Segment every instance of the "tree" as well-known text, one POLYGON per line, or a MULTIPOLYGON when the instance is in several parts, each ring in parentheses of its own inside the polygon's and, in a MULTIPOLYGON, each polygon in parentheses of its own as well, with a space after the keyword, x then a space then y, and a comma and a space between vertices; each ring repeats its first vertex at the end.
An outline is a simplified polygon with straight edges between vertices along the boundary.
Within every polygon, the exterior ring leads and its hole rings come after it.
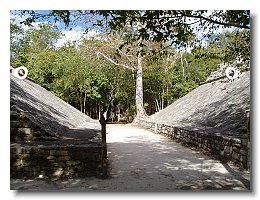
MULTIPOLYGON (((146 48, 145 41, 163 42, 178 48, 185 48, 188 44, 196 44, 202 38, 196 38, 195 36, 196 32, 201 31, 202 36, 205 38, 210 37, 218 27, 234 27, 240 29, 250 29, 250 15, 249 11, 242 10, 234 11, 235 10, 221 11, 218 10, 214 11, 185 10, 166 11, 160 10, 147 10, 143 11, 135 10, 130 11, 51 11, 47 14, 43 15, 39 14, 35 11, 22 11, 27 12, 32 16, 24 20, 27 25, 38 19, 43 17, 50 18, 52 17, 55 20, 62 20, 67 26, 71 21, 71 15, 83 17, 87 20, 86 16, 95 15, 96 19, 95 24, 101 26, 101 30, 104 31, 116 33, 123 33, 123 44, 120 45, 121 49, 123 45, 137 44, 137 52, 136 56, 137 60, 136 71, 136 99, 137 117, 144 117, 145 115, 143 101, 143 87, 142 83, 143 71, 143 59, 144 49, 146 48)), ((188 62, 186 58, 186 60, 181 60, 182 64, 182 77, 184 82, 186 81, 184 63, 188 67, 188 62)), ((106 59, 111 61, 114 65, 119 65, 119 64, 104 54, 103 55, 106 59)))
POLYGON ((213 36, 215 37, 210 40, 210 45, 211 45, 216 48, 218 48, 220 53, 222 57, 225 62, 232 62, 237 59, 241 59, 242 61, 246 62, 250 60, 250 31, 248 30, 239 30, 241 31, 233 32, 226 32, 213 36))

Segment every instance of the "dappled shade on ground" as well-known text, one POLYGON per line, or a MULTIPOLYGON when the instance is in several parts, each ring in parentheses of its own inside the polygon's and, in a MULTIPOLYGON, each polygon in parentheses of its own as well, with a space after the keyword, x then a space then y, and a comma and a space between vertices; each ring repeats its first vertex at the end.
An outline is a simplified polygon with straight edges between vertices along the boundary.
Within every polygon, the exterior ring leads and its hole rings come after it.
POLYGON ((168 191, 191 190, 237 190, 248 191, 250 186, 249 172, 244 171, 240 171, 233 166, 223 164, 219 161, 196 151, 191 150, 162 136, 143 129, 133 127, 129 125, 109 125, 107 137, 108 145, 108 156, 110 163, 110 178, 106 179, 89 178, 61 180, 56 181, 32 180, 11 180, 11 189, 42 190, 55 190, 78 191, 168 191))

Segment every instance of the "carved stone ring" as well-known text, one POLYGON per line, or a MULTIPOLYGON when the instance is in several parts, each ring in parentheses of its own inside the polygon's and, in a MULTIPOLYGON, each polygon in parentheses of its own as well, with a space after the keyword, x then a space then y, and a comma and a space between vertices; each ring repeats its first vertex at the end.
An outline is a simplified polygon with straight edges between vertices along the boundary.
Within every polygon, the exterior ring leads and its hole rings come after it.
POLYGON ((25 66, 21 66, 12 70, 12 74, 16 77, 20 79, 24 79, 27 77, 28 73, 28 70, 25 66))
POLYGON ((233 80, 237 78, 238 78, 239 74, 239 72, 236 68, 232 67, 227 67, 225 71, 225 73, 227 77, 229 80, 233 80))

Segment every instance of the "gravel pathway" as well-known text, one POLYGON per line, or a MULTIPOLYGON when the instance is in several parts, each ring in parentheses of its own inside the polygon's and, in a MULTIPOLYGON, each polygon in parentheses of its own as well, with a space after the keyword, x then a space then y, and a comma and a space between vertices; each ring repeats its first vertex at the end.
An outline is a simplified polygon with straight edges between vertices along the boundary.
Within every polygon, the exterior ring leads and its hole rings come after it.
POLYGON ((50 190, 81 191, 124 191, 128 192, 133 191, 165 191, 169 192, 183 190, 230 190, 249 191, 250 183, 250 177, 249 172, 243 172, 229 165, 220 163, 219 161, 209 157, 196 151, 191 150, 160 135, 155 134, 149 131, 128 125, 108 125, 107 129, 108 155, 110 163, 110 178, 106 179, 88 178, 64 180, 11 180, 11 189, 20 190, 46 191, 50 190))

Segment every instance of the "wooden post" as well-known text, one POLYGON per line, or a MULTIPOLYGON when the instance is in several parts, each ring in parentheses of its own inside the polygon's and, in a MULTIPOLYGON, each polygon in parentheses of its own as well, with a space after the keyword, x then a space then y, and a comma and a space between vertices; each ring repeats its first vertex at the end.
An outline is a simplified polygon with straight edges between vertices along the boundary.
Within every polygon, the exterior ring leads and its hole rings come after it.
POLYGON ((107 163, 106 165, 107 159, 107 152, 106 135, 106 122, 105 118, 102 111, 101 113, 100 111, 100 117, 99 121, 101 125, 101 129, 102 145, 102 159, 101 157, 102 161, 101 160, 102 164, 102 177, 105 178, 107 177, 107 163))

